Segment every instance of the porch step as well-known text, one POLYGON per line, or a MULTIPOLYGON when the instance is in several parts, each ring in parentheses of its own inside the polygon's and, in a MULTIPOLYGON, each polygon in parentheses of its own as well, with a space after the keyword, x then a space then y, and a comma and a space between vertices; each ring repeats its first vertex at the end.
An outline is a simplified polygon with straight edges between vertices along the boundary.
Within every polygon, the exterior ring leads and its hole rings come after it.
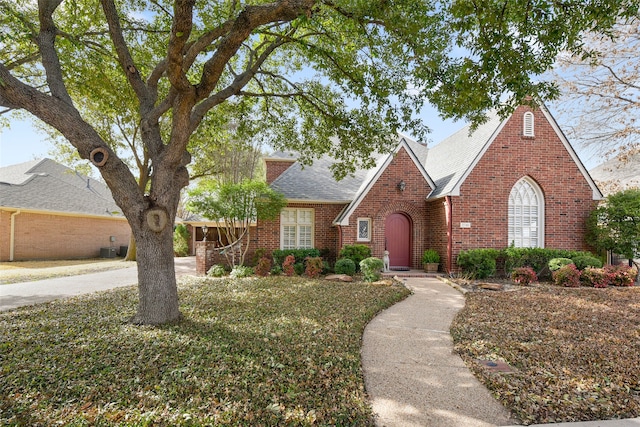
POLYGON ((382 272, 382 277, 390 278, 394 277, 405 278, 410 278, 415 277, 413 278, 439 277, 445 275, 442 273, 427 273, 422 270, 414 269, 416 270, 396 271, 382 272))

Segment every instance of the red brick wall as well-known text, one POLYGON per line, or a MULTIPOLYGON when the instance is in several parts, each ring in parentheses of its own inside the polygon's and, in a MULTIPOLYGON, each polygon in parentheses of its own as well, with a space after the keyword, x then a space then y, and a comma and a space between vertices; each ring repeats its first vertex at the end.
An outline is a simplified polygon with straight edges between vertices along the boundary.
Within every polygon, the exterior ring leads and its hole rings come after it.
POLYGON ((296 161, 294 160, 281 160, 265 159, 266 169, 266 180, 267 184, 270 184, 285 171, 296 161))
POLYGON ((515 112, 461 187, 460 197, 453 197, 453 261, 461 250, 486 247, 495 248, 504 248, 508 246, 508 196, 514 184, 527 175, 539 185, 545 197, 545 233, 544 246, 548 248, 575 249, 587 249, 584 239, 585 221, 595 204, 592 190, 542 112, 528 107, 519 107, 515 112), (535 137, 522 137, 523 113, 531 110, 535 117, 535 137), (471 222, 471 228, 461 229, 460 222, 471 222))
MULTIPOLYGON (((101 247, 110 247, 110 236, 116 236, 114 245, 118 250, 120 246, 129 246, 130 228, 125 219, 93 218, 22 212, 15 216, 15 237, 14 260, 43 259, 66 259, 99 257, 101 247)), ((10 238, 10 214, 6 212, 0 212, 0 257, 0 261, 8 261, 10 256, 9 242, 10 238)))
POLYGON ((428 213, 426 209, 426 198, 431 189, 405 149, 401 148, 394 158, 371 188, 365 198, 359 205, 349 219, 349 225, 342 227, 343 245, 350 244, 365 244, 371 247, 373 256, 382 258, 385 249, 384 234, 384 226, 385 220, 391 213, 400 212, 406 214, 411 220, 412 227, 411 268, 421 268, 421 261, 422 253, 427 247, 431 247, 432 232, 429 228, 428 213), (372 218, 372 242, 357 242, 357 218, 372 218), (404 191, 400 191, 397 187, 401 180, 405 181, 406 186, 404 191))
MULTIPOLYGON (((314 247, 321 250, 327 250, 333 255, 339 251, 338 243, 339 239, 339 233, 338 228, 332 225, 333 222, 346 205, 342 204, 299 203, 291 203, 286 207, 293 208, 310 208, 314 210, 314 247)), ((280 249, 280 217, 272 221, 259 221, 256 233, 252 237, 252 248, 263 248, 270 252, 274 250, 280 249)))

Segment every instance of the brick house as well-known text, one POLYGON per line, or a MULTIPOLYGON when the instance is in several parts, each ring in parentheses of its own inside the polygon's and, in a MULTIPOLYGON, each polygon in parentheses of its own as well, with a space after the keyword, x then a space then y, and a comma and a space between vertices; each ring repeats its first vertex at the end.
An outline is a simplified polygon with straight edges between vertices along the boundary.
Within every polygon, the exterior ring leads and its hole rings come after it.
POLYGON ((277 153, 265 159, 268 184, 288 198, 288 205, 278 220, 259 223, 251 246, 268 250, 313 247, 335 254, 345 245, 359 243, 371 246, 373 256, 382 257, 385 249, 390 251, 390 266, 400 268, 421 268, 421 257, 424 249, 435 248, 441 256, 440 271, 451 272, 456 270, 455 260, 459 251, 476 248, 535 247, 587 249, 584 239, 586 219, 602 195, 555 120, 544 106, 535 109, 521 105, 509 118, 502 120, 494 114, 471 134, 468 126, 431 148, 402 136, 394 152, 380 157, 374 169, 358 171, 340 182, 334 180, 329 170, 331 158, 323 158, 304 168, 289 155, 277 153))
POLYGON ((34 259, 54 259, 93 258, 101 255, 101 248, 115 248, 116 253, 122 246, 128 246, 131 229, 112 198, 110 191, 103 183, 78 174, 74 171, 50 159, 40 159, 0 168, 0 261, 12 261, 34 259))

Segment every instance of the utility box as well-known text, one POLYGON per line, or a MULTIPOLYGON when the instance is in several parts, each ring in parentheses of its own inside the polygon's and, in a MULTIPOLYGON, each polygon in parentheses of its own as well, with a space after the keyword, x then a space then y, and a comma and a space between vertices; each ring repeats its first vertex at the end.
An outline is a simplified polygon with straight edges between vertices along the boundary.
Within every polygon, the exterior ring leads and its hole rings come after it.
POLYGON ((119 256, 121 257, 125 257, 127 254, 128 250, 128 246, 120 246, 119 249, 119 256))
POLYGON ((115 247, 104 247, 100 248, 100 257, 103 258, 115 258, 116 256, 116 251, 115 247))

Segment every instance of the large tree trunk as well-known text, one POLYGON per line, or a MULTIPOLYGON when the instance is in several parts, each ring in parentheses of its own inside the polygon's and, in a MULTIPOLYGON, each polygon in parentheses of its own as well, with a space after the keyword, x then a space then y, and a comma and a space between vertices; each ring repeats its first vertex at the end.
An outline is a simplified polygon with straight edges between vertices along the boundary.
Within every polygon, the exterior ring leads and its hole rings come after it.
POLYGON ((179 307, 174 264, 173 237, 171 224, 167 224, 160 233, 147 228, 136 232, 138 276, 139 302, 136 314, 131 321, 137 324, 161 324, 181 319, 179 307))

